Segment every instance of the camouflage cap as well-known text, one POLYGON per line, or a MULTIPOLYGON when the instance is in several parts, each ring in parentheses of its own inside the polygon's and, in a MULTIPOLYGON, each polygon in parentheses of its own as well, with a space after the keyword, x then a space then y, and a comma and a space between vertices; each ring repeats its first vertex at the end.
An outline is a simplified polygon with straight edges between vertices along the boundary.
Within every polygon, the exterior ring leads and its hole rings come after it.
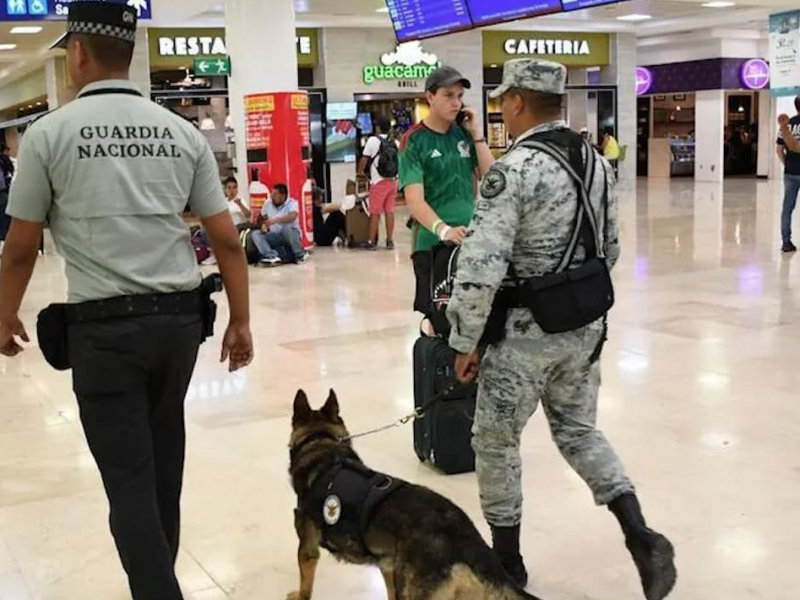
POLYGON ((515 59, 505 63, 502 84, 489 95, 493 98, 498 98, 513 88, 517 88, 527 90, 556 95, 564 95, 566 92, 567 68, 561 64, 549 61, 530 59, 515 59))

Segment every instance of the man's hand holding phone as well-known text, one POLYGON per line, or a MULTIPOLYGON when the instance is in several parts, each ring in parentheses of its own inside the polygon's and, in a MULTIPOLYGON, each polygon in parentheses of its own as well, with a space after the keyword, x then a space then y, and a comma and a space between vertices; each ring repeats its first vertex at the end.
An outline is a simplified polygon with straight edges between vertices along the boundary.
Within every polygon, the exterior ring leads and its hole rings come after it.
POLYGON ((465 105, 459 113, 458 124, 471 134, 473 140, 478 140, 483 137, 480 124, 478 121, 477 114, 473 108, 465 105))

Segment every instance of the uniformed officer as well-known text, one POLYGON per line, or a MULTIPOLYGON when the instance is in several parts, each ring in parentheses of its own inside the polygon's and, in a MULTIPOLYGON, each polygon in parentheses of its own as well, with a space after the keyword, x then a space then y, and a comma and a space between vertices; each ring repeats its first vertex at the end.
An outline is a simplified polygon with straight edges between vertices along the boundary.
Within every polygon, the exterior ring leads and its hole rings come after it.
POLYGON ((47 221, 60 254, 65 259, 69 304, 54 312, 48 309, 45 331, 40 326, 40 346, 49 348, 53 339, 65 340, 86 439, 100 470, 110 506, 110 527, 135 600, 174 600, 182 597, 174 570, 179 541, 181 493, 185 447, 184 399, 211 313, 182 213, 187 202, 200 218, 216 253, 230 303, 230 320, 222 345, 222 358, 232 371, 249 365, 253 356, 249 317, 248 278, 245 258, 220 185, 217 165, 207 141, 188 122, 151 102, 127 79, 136 37, 136 9, 113 2, 72 0, 66 34, 58 45, 66 49, 68 74, 80 92, 76 100, 33 123, 24 136, 8 210, 13 219, 0 272, 0 351, 7 356, 17 356, 28 336, 17 314, 34 268, 43 222, 47 221))
MULTIPOLYGON (((522 507, 520 439, 524 426, 542 402, 554 439, 566 460, 591 488, 598 505, 608 505, 619 521, 640 574, 648 600, 662 600, 673 588, 676 578, 671 542, 646 526, 633 487, 612 447, 595 425, 601 368, 595 359, 605 336, 603 319, 564 334, 545 334, 528 309, 511 309, 505 324, 505 340, 489 348, 483 359, 473 439, 483 512, 492 528, 494 546, 510 576, 524 587, 528 576, 518 547, 522 507)), ((457 372, 461 381, 473 381, 479 369, 478 346, 499 289, 511 264, 520 280, 555 272, 574 236, 579 187, 554 157, 521 145, 535 135, 568 129, 561 116, 567 71, 562 65, 545 61, 517 60, 506 63, 503 83, 492 95, 500 99, 504 121, 515 140, 514 146, 489 172, 482 182, 476 215, 460 255, 454 294, 447 313, 453 328, 451 346, 458 351, 457 372)), ((617 207, 613 187, 613 170, 598 154, 590 199, 600 230, 609 268, 619 257, 617 207), (607 180, 609 187, 607 212, 603 206, 607 180)), ((581 266, 588 253, 581 242, 570 267, 581 266)))

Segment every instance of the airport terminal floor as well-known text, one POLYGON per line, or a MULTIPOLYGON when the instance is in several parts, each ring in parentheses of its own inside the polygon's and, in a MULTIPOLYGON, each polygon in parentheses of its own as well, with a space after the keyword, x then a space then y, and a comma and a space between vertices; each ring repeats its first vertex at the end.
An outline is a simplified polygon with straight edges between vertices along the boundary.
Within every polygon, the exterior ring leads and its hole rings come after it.
MULTIPOLYGON (((621 193, 622 260, 615 273, 618 297, 603 363, 600 424, 621 455, 639 491, 650 524, 675 542, 680 576, 674 599, 793 600, 798 561, 800 442, 797 353, 800 323, 796 308, 800 286, 800 258, 780 255, 780 182, 730 180, 722 185, 640 178, 637 188, 621 193)), ((249 369, 231 376, 219 364, 219 338, 204 345, 187 402, 188 446, 179 577, 188 599, 280 600, 297 587, 296 544, 292 516, 295 500, 287 474, 291 406, 297 388, 305 388, 314 403, 322 404, 330 387, 339 394, 343 417, 353 432, 381 425, 409 412, 413 402, 411 352, 419 323, 410 310, 413 281, 406 230, 395 251, 318 250, 304 266, 252 270, 253 327, 258 358, 249 369)), ((19 360, 0 359, 0 598, 4 600, 122 600, 130 595, 108 529, 105 499, 98 474, 83 437, 68 376, 50 370, 34 346, 19 360)), ((546 600, 636 600, 642 596, 637 576, 613 516, 594 506, 589 491, 556 452, 542 415, 537 413, 523 439, 525 510, 523 548, 531 575, 531 589, 546 600)), ((474 474, 447 478, 420 464, 412 451, 411 430, 405 427, 356 441, 356 448, 371 467, 435 488, 465 509, 486 536, 474 474)), ((376 570, 343 565, 324 554, 314 597, 319 600, 383 600, 384 581, 376 570)), ((64 293, 63 265, 51 248, 40 261, 22 314, 30 333, 35 329, 35 312, 64 293)))

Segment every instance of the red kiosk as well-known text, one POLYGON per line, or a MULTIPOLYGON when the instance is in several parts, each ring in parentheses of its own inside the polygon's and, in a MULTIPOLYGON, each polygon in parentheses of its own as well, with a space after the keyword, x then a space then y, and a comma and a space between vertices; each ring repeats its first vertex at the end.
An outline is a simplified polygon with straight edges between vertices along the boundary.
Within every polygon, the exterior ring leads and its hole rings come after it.
POLYGON ((303 245, 308 249, 314 246, 312 201, 311 194, 312 185, 308 175, 311 163, 311 150, 309 108, 309 98, 306 92, 283 92, 249 95, 245 97, 246 140, 249 184, 254 223, 260 215, 263 205, 268 200, 270 191, 276 184, 283 183, 287 185, 290 197, 297 199, 300 205, 299 221, 303 245))

